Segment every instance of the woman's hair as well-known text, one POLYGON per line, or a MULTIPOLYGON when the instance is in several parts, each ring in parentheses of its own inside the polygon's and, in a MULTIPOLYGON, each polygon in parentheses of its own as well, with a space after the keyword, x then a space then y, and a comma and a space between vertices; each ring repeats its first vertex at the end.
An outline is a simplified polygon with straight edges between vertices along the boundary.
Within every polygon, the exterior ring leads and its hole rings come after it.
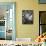
POLYGON ((42 34, 39 36, 42 38, 45 36, 42 34))

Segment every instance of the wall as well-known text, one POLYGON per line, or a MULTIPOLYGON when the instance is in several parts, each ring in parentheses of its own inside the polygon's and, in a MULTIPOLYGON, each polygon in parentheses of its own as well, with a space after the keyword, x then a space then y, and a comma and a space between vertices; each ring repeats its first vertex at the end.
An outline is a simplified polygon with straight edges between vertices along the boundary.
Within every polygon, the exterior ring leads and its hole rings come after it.
POLYGON ((2 0, 4 1, 0 1, 1 2, 16 2, 16 37, 19 38, 26 38, 24 37, 29 38, 36 38, 38 36, 39 32, 39 10, 46 10, 46 5, 42 5, 38 4, 38 0, 2 0), (34 15, 33 24, 29 25, 23 25, 22 22, 22 10, 26 9, 24 10, 28 9, 29 10, 33 10, 34 15))
POLYGON ((38 35, 39 28, 38 27, 38 7, 37 0, 36 1, 34 0, 22 0, 24 1, 21 0, 19 1, 17 1, 16 4, 18 4, 17 7, 17 12, 18 12, 16 17, 17 19, 17 24, 16 22, 17 26, 17 30, 16 28, 17 32, 16 30, 17 34, 17 37, 20 38, 26 38, 24 37, 29 38, 36 38, 38 35), (22 22, 22 10, 25 10, 23 9, 33 10, 34 14, 34 18, 33 22, 34 20, 33 24, 29 25, 23 25, 22 22))
POLYGON ((18 14, 17 15, 19 16, 16 16, 17 20, 17 37, 19 38, 23 37, 21 38, 26 38, 24 37, 29 38, 36 38, 38 35, 39 29, 38 25, 39 27, 38 23, 38 19, 39 21, 38 16, 38 1, 36 0, 22 0, 24 1, 21 0, 15 3, 18 4, 17 7, 18 14), (33 24, 29 25, 23 25, 22 22, 22 10, 24 9, 33 10, 34 14, 34 17, 33 22, 34 20, 33 24))

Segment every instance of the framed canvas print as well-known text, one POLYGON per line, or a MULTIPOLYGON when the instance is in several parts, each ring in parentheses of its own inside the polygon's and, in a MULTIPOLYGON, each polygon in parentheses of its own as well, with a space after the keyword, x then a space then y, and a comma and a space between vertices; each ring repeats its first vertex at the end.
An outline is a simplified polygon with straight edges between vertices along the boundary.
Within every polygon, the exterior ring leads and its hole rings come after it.
POLYGON ((15 4, 17 3, 13 2, 0 2, 0 40, 15 40, 15 11, 16 9, 15 10, 16 5, 15 4))
POLYGON ((22 10, 22 24, 33 24, 33 10, 22 10))
POLYGON ((42 4, 46 4, 46 0, 39 0, 39 3, 42 4))
POLYGON ((39 34, 42 34, 46 32, 46 11, 40 11, 39 14, 39 34))

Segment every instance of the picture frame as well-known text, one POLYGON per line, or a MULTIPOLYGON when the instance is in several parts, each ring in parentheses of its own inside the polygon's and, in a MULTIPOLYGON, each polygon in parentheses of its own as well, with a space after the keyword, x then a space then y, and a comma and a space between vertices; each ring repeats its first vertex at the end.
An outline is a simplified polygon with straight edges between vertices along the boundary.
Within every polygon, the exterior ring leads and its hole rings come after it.
POLYGON ((22 10, 22 24, 33 24, 33 10, 22 10))
POLYGON ((39 0, 39 2, 38 0, 39 4, 46 4, 46 0, 39 0))

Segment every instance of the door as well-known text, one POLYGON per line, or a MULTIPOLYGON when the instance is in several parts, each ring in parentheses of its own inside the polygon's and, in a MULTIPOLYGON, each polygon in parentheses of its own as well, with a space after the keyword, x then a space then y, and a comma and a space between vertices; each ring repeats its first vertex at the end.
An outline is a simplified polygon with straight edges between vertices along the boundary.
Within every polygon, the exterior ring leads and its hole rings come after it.
MULTIPOLYGON (((5 24, 4 22, 5 26, 4 30, 5 28, 5 30, 2 34, 1 32, 1 36, 6 37, 5 38, 5 40, 15 40, 15 36, 16 38, 15 33, 15 29, 16 31, 15 24, 15 3, 13 2, 8 2, 10 3, 6 2, 2 2, 4 3, 0 3, 0 13, 1 13, 0 16, 3 16, 1 17, 3 18, 0 17, 0 20, 4 20, 3 21, 5 20, 5 24), (1 11, 2 11, 3 12, 1 12, 1 11), (2 13, 3 13, 3 14, 2 15, 2 13), (4 33, 4 36, 3 35, 4 33)), ((0 25, 1 25, 1 24, 0 23, 0 25)), ((3 39, 2 38, 2 40, 3 40, 3 39)))
POLYGON ((39 35, 45 33, 46 31, 46 11, 40 11, 39 14, 39 35))

